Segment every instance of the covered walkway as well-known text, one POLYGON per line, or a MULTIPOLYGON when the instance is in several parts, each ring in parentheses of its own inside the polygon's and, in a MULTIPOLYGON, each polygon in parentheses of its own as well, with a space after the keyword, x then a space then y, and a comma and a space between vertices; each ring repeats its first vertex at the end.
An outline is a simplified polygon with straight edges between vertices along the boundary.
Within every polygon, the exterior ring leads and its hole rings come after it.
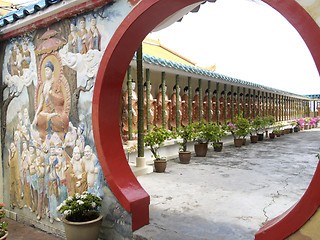
POLYGON ((319 151, 320 129, 316 128, 291 134, 287 134, 273 140, 267 139, 256 144, 247 143, 247 145, 236 149, 230 142, 220 154, 210 149, 206 158, 193 157, 189 165, 180 164, 178 159, 169 162, 166 173, 152 173, 148 175, 137 177, 140 183, 151 196, 150 213, 150 224, 135 232, 135 237, 139 239, 185 239, 213 239, 217 240, 222 239, 227 240, 254 239, 254 235, 265 222, 279 215, 285 211, 301 198, 310 183, 318 162, 316 155, 319 151))

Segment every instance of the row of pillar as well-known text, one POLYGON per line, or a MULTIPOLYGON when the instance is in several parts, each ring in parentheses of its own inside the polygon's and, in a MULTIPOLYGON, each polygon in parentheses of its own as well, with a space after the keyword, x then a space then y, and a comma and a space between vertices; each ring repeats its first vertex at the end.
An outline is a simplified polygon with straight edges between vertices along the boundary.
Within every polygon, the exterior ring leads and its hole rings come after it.
MULTIPOLYGON (((310 112, 309 101, 279 94, 264 92, 259 90, 242 88, 236 86, 232 86, 227 97, 227 84, 216 83, 208 81, 206 96, 204 98, 202 94, 204 80, 198 79, 199 102, 198 113, 193 111, 192 107, 193 101, 191 94, 192 90, 191 81, 191 77, 188 77, 188 87, 189 91, 188 104, 188 123, 190 124, 193 120, 193 114, 199 114, 198 120, 214 121, 220 123, 225 123, 229 121, 233 121, 235 116, 243 111, 243 116, 247 118, 253 119, 257 116, 265 117, 270 115, 274 116, 276 121, 282 121, 302 117, 309 116, 310 112), (206 112, 207 117, 204 119, 204 112, 206 112), (211 89, 215 83, 215 90, 211 89), (212 115, 215 112, 216 113, 214 119, 212 115)), ((141 124, 141 128, 144 129, 144 119, 148 130, 152 129, 152 125, 150 121, 150 70, 146 69, 145 73, 146 79, 146 94, 143 90, 143 82, 138 84, 138 102, 146 111, 146 120, 143 113, 138 114, 138 125, 141 124)), ((132 85, 131 66, 128 70, 127 88, 128 90, 128 108, 129 140, 132 133, 132 105, 132 85)), ((176 74, 175 81, 176 92, 175 107, 176 121, 175 126, 179 127, 181 124, 180 102, 181 104, 180 89, 180 76, 176 74)), ((167 98, 165 89, 162 89, 162 127, 168 127, 166 107, 167 98)), ((166 72, 161 72, 161 85, 166 86, 166 72)))

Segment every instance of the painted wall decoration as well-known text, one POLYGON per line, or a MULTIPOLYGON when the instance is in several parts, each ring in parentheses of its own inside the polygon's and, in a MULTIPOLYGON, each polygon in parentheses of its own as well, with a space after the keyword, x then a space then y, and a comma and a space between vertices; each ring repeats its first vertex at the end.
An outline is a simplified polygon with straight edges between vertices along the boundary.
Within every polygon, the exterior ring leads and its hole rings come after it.
POLYGON ((47 219, 52 223, 61 221, 56 209, 58 205, 70 195, 87 191, 104 198, 103 187, 107 186, 96 153, 92 130, 91 113, 92 98, 95 79, 103 53, 112 35, 118 26, 133 6, 126 0, 109 2, 106 6, 78 16, 58 22, 49 26, 10 40, 6 46, 4 60, 6 64, 2 71, 4 88, 4 105, 2 109, 2 126, 7 126, 2 136, 4 147, 3 155, 7 169, 5 173, 7 181, 8 201, 12 209, 33 215, 38 219, 47 219))

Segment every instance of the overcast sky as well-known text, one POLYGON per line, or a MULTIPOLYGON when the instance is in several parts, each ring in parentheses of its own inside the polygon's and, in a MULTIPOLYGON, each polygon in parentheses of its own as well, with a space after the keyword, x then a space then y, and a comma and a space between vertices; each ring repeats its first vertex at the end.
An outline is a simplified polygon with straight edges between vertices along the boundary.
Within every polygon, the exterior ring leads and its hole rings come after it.
MULTIPOLYGON (((209 66, 216 64, 217 68, 216 72, 237 78, 300 94, 320 94, 320 82, 319 75, 311 55, 298 32, 275 10, 258 0, 217 0, 217 3, 207 3, 201 6, 199 13, 190 13, 184 17, 182 22, 178 22, 163 30, 149 35, 155 39, 160 39, 161 43, 202 66, 209 66)), ((23 0, 11 0, 15 3, 29 3, 34 2, 23 0)))
POLYGON ((300 94, 311 94, 320 93, 320 82, 319 75, 311 55, 300 35, 288 21, 274 9, 259 1, 241 0, 217 0, 217 3, 207 3, 201 6, 199 13, 190 13, 183 18, 182 22, 178 22, 163 30, 149 35, 155 39, 159 39, 162 44, 176 51, 202 66, 208 66, 216 64, 216 72, 233 77, 300 94))

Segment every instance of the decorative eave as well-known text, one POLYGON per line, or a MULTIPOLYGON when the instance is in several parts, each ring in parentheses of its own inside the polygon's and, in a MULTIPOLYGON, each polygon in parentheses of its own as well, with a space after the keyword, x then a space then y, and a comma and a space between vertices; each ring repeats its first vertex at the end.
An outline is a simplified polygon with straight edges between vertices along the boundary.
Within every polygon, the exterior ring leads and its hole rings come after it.
MULTIPOLYGON (((174 62, 170 60, 163 59, 153 56, 148 55, 144 55, 143 58, 144 63, 156 67, 164 68, 161 71, 176 72, 176 75, 178 71, 184 73, 189 73, 185 75, 187 76, 191 75, 194 77, 201 78, 210 81, 218 82, 222 82, 226 84, 243 87, 247 87, 261 91, 265 91, 271 93, 285 95, 289 97, 294 97, 307 100, 311 99, 309 96, 301 95, 289 92, 274 88, 246 81, 236 78, 231 77, 211 71, 205 69, 174 62)), ((135 66, 135 61, 131 61, 131 65, 135 66)), ((133 59, 136 60, 136 54, 133 59)))

